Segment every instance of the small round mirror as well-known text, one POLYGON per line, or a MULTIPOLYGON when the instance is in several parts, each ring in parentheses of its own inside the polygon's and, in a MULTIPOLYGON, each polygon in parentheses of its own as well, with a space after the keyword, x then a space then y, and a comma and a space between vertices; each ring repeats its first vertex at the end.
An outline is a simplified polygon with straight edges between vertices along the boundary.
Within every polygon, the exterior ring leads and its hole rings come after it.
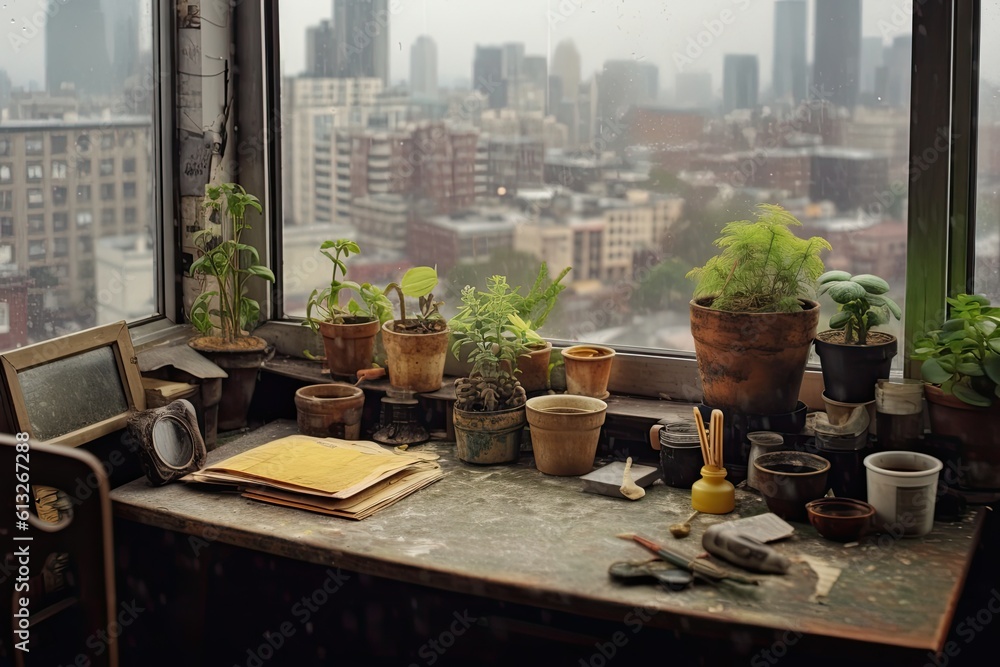
POLYGON ((162 417, 155 422, 152 431, 152 439, 155 452, 166 465, 176 468, 182 468, 190 463, 194 455, 194 445, 190 432, 177 420, 170 417, 162 417))

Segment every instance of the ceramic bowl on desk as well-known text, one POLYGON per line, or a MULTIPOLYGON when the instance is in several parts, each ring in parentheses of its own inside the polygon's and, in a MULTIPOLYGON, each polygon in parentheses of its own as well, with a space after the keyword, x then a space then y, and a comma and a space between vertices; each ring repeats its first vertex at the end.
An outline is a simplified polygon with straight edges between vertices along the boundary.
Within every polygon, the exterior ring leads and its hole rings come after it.
POLYGON ((753 462, 759 490, 765 501, 769 510, 786 520, 804 520, 806 516, 805 504, 811 501, 824 496, 827 490, 827 478, 831 466, 827 460, 819 456, 807 453, 795 452, 773 452, 759 455, 753 462))
POLYGON ((872 518, 875 514, 875 508, 865 502, 849 498, 829 497, 811 501, 805 505, 810 522, 820 535, 830 540, 840 542, 855 542, 871 527, 872 518))

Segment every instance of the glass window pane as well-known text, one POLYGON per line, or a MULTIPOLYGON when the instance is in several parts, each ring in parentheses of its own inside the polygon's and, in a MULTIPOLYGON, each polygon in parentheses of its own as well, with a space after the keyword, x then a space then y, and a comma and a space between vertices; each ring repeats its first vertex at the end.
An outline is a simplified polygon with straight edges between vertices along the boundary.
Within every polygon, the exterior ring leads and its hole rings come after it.
MULTIPOLYGON (((543 260, 553 274, 571 265, 567 288, 541 332, 548 337, 658 349, 693 350, 688 311, 693 285, 684 275, 714 254, 713 242, 726 222, 750 217, 758 203, 780 203, 802 220, 801 236, 824 235, 835 249, 825 257, 828 268, 880 275, 892 285, 891 298, 903 304, 907 231, 910 21, 890 3, 864 3, 860 0, 793 0, 674 2, 646 0, 546 3, 533 0, 427 0, 411 3, 311 0, 280 0, 285 314, 302 317, 309 292, 329 281, 329 263, 317 252, 318 240, 351 237, 360 243, 363 253, 348 264, 356 280, 389 281, 410 265, 431 264, 442 273, 446 315, 454 314, 462 287, 501 272, 526 292, 543 260), (350 38, 367 27, 371 37, 356 45, 350 38)), ((821 299, 824 322, 836 311, 829 299, 821 299)), ((885 328, 899 334, 900 322, 885 328)))
POLYGON ((43 16, 46 2, 18 11, 19 3, 8 3, 10 48, 0 49, 0 206, 4 225, 0 229, 0 303, 8 304, 8 326, 0 330, 0 351, 120 319, 134 321, 158 314, 156 240, 160 237, 153 198, 132 197, 132 226, 119 226, 114 206, 124 192, 154 192, 154 101, 147 84, 158 77, 152 53, 155 4, 150 0, 74 0, 43 16), (117 165, 128 165, 128 186, 117 165))
MULTIPOLYGON (((988 296, 994 304, 1000 304, 1000 61, 1000 50, 988 39, 983 39, 981 44, 979 110, 976 221, 976 246, 975 291, 988 296)), ((1000 6, 995 3, 982 3, 982 35, 990 35, 992 30, 1000 28, 1000 6)))

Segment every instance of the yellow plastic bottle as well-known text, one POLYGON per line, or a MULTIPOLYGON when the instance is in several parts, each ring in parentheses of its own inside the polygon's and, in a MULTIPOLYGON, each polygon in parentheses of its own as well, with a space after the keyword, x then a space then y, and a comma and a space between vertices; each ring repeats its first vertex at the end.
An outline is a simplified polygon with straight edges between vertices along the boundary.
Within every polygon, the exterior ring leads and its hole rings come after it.
POLYGON ((702 478, 694 483, 691 488, 692 509, 709 514, 726 514, 733 511, 735 506, 735 490, 733 484, 726 479, 727 473, 726 469, 712 466, 703 466, 701 470, 702 478))

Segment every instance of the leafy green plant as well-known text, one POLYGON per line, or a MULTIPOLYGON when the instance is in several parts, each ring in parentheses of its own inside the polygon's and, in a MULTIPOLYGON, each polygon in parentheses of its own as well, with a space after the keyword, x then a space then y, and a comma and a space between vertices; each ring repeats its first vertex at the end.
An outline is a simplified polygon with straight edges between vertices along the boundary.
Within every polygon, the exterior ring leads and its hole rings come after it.
POLYGON ((491 412, 522 406, 527 398, 525 392, 516 378, 518 357, 529 351, 529 345, 543 341, 517 313, 518 293, 508 285, 505 276, 492 276, 488 282, 488 289, 483 293, 468 285, 462 292, 463 308, 449 323, 453 333, 452 352, 458 359, 463 348, 470 347, 467 358, 472 365, 470 376, 456 380, 456 407, 462 410, 491 412))
POLYGON ((384 291, 368 283, 361 284, 351 281, 345 280, 347 271, 345 260, 361 252, 357 243, 346 239, 340 239, 335 241, 324 241, 320 247, 320 252, 332 262, 332 275, 330 285, 321 290, 317 289, 310 294, 307 304, 306 320, 302 324, 317 332, 321 322, 340 324, 350 321, 360 322, 376 319, 382 324, 392 317, 392 304, 385 295, 384 291), (354 291, 361 299, 364 306, 352 298, 345 306, 340 306, 340 293, 345 290, 354 291))
POLYGON ((732 312, 793 312, 800 309, 799 297, 810 295, 824 267, 820 256, 823 250, 831 250, 830 244, 821 237, 799 238, 788 228, 802 225, 794 216, 778 205, 760 204, 756 219, 730 222, 723 228, 722 235, 714 244, 723 250, 704 265, 691 271, 686 276, 698 281, 694 294, 696 298, 711 297, 710 308, 732 312))
POLYGON ((529 326, 536 330, 541 328, 556 305, 558 296, 567 286, 560 283, 572 269, 566 266, 554 280, 549 279, 547 263, 542 262, 539 268, 538 274, 532 286, 527 294, 522 296, 515 290, 512 294, 515 308, 519 317, 529 326))
POLYGON ((219 229, 204 229, 195 234, 193 241, 203 254, 190 266, 190 275, 216 278, 217 288, 204 291, 195 299, 190 312, 191 322, 200 333, 207 336, 217 331, 225 342, 231 343, 253 329, 259 319, 260 307, 257 301, 247 296, 247 281, 254 276, 273 283, 274 276, 270 269, 260 263, 259 252, 253 247, 241 242, 242 233, 251 227, 246 223, 247 208, 262 212, 262 207, 257 197, 249 193, 240 185, 233 183, 206 186, 206 198, 202 207, 218 216, 219 229), (218 308, 212 308, 213 300, 217 300, 218 308))
POLYGON ((829 324, 831 329, 844 331, 844 343, 854 345, 866 345, 869 328, 886 324, 890 321, 890 316, 900 321, 902 310, 892 299, 884 295, 890 290, 889 284, 882 278, 869 274, 853 276, 847 272, 835 270, 824 273, 818 278, 819 287, 817 291, 819 295, 828 294, 833 301, 839 305, 838 313, 831 317, 829 324))
POLYGON ((962 294, 954 298, 948 298, 947 302, 951 307, 951 318, 945 321, 940 328, 928 332, 916 341, 912 358, 923 361, 921 371, 922 379, 931 384, 939 385, 943 392, 951 395, 972 406, 987 407, 1000 395, 1000 308, 992 306, 986 296, 962 294))
POLYGON ((432 291, 438 284, 438 275, 435 268, 423 266, 409 269, 398 284, 394 282, 387 285, 383 292, 395 291, 398 295, 400 308, 400 318, 394 324, 394 331, 409 333, 433 333, 443 331, 447 325, 438 311, 443 302, 435 301, 432 291), (418 298, 419 309, 415 318, 407 318, 405 297, 418 298))

